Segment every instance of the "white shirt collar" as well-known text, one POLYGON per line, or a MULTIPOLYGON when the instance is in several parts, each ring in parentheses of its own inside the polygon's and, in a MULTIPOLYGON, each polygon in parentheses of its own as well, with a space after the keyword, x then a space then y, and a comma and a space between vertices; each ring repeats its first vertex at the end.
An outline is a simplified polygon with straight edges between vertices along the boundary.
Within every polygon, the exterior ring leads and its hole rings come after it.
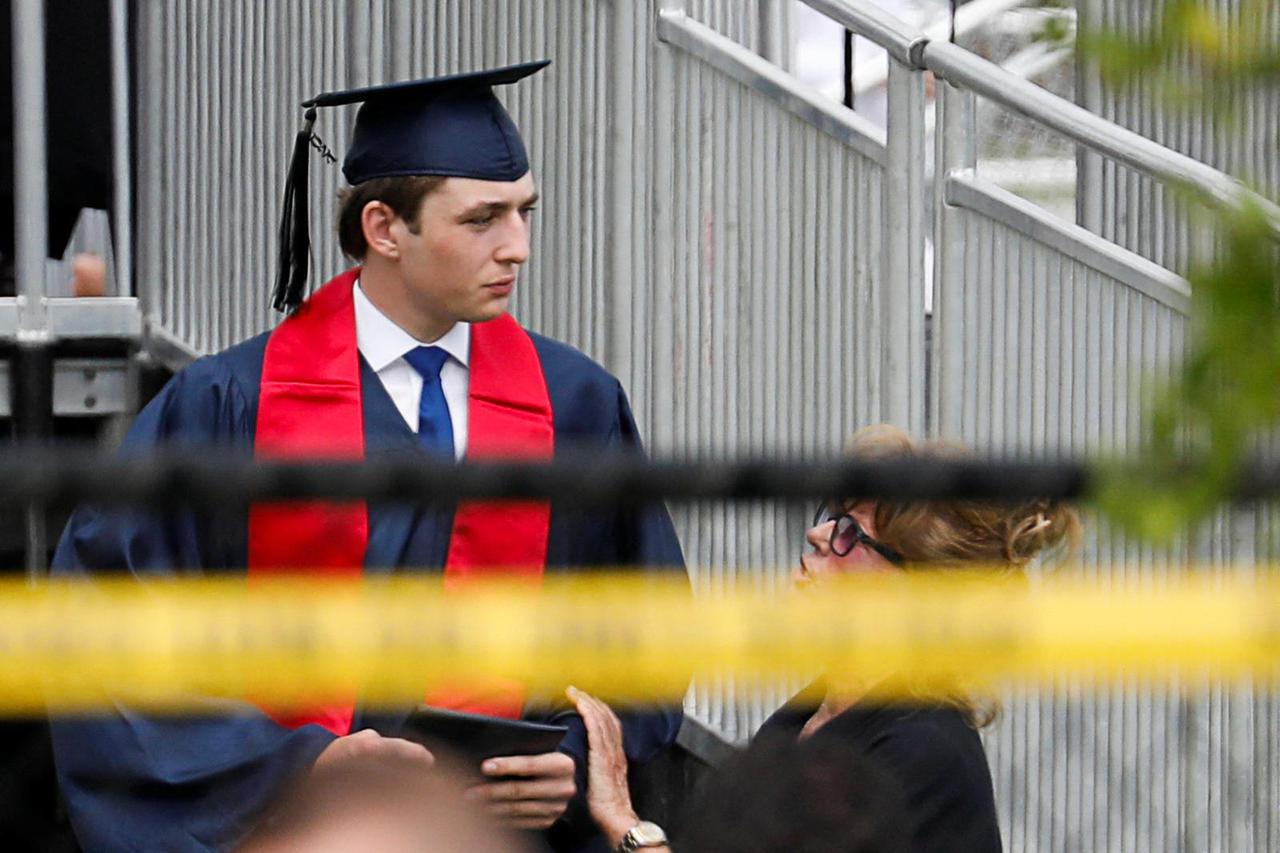
MULTIPOLYGON (((376 307, 363 292, 358 279, 353 287, 353 292, 358 349, 375 373, 380 371, 415 348, 425 345, 396 324, 376 307)), ((470 323, 459 321, 444 335, 431 344, 440 347, 465 368, 469 363, 470 323)))

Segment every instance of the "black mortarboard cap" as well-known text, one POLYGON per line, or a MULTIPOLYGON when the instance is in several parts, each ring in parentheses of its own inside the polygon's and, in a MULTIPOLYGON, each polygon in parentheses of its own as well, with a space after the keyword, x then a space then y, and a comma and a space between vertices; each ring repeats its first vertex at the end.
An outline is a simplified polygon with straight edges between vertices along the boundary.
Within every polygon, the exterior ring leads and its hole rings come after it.
POLYGON ((297 135, 287 176, 280 235, 281 249, 273 302, 277 310, 288 311, 300 304, 304 294, 310 248, 307 201, 307 164, 316 108, 360 103, 352 139, 342 168, 347 181, 354 185, 379 177, 433 175, 513 182, 530 170, 526 150, 513 121, 493 92, 491 87, 514 83, 548 66, 549 59, 499 68, 322 94, 304 102, 305 123, 297 135))

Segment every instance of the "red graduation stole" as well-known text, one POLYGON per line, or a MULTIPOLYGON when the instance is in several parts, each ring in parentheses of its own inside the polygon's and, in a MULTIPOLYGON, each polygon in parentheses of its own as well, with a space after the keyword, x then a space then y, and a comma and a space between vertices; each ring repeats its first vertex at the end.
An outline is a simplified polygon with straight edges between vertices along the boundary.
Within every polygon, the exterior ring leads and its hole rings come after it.
MULTIPOLYGON (((273 331, 266 345, 255 434, 255 456, 262 458, 313 457, 360 459, 365 454, 360 371, 352 290, 360 269, 351 269, 328 282, 273 331)), ((540 362, 530 336, 506 313, 495 320, 472 325, 469 372, 467 458, 551 458, 554 441, 552 412, 540 362)), ((253 506, 249 512, 248 571, 250 579, 290 574, 332 578, 360 578, 368 540, 367 506, 362 502, 336 504, 317 501, 253 506)), ((473 578, 502 574, 541 579, 545 566, 551 507, 546 502, 462 502, 456 509, 444 573, 446 588, 457 589, 473 578), (503 518, 504 536, 491 536, 493 517, 503 518)), ((505 683, 464 695, 455 690, 433 690, 427 697, 428 704, 499 716, 518 717, 523 703, 523 687, 505 683)), ((349 733, 353 715, 353 701, 288 716, 271 715, 289 728, 315 722, 339 736, 349 733)))

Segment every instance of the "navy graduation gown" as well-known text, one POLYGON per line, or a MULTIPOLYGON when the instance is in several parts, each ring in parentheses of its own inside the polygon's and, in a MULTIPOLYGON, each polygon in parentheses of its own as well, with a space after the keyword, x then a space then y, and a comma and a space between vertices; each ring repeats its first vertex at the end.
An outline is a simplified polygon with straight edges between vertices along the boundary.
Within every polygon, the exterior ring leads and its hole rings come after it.
MULTIPOLYGON (((234 847, 294 776, 305 771, 334 736, 317 725, 287 730, 247 703, 211 702, 207 715, 165 718, 119 707, 110 715, 51 721, 58 777, 78 839, 86 850, 219 850, 234 847)), ((71 517, 54 557, 53 572, 60 576, 115 572, 145 576, 242 571, 247 561, 246 512, 123 511, 81 507, 71 517)), ((125 440, 122 453, 144 453, 157 446, 252 449, 259 382, 267 334, 198 361, 176 376, 140 414, 125 440)), ((660 504, 640 510, 563 511, 552 505, 546 572, 615 565, 678 571, 684 562, 668 514, 660 504)), ((625 396, 618 381, 577 350, 534 334, 553 410, 557 453, 569 448, 640 449, 639 437, 625 396)), ((447 511, 384 504, 370 506, 366 573, 389 573, 403 566, 439 571, 446 558, 452 519, 447 511)), ((420 447, 374 373, 361 361, 366 454, 421 452, 420 447)), ((586 733, 577 715, 559 716, 571 729, 562 746, 577 763, 579 796, 566 821, 553 832, 558 850, 597 848, 581 799, 585 786, 586 733)), ((677 709, 622 713, 626 753, 633 762, 644 762, 673 741, 681 719, 677 709)), ((392 735, 404 714, 358 711, 352 730, 369 726, 392 735)))

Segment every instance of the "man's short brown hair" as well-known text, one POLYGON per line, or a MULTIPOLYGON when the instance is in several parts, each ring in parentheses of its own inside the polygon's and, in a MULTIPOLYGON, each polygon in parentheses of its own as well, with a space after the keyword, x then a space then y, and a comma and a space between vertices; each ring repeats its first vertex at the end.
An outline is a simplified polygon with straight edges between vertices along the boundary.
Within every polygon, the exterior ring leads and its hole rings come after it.
POLYGON ((340 247, 344 254, 358 261, 363 261, 368 250, 368 245, 363 233, 362 218, 363 209, 370 201, 381 201, 402 219, 413 233, 417 233, 419 213, 423 199, 442 185, 446 178, 442 176, 427 175, 423 176, 399 176, 376 178, 338 191, 337 228, 340 247))

